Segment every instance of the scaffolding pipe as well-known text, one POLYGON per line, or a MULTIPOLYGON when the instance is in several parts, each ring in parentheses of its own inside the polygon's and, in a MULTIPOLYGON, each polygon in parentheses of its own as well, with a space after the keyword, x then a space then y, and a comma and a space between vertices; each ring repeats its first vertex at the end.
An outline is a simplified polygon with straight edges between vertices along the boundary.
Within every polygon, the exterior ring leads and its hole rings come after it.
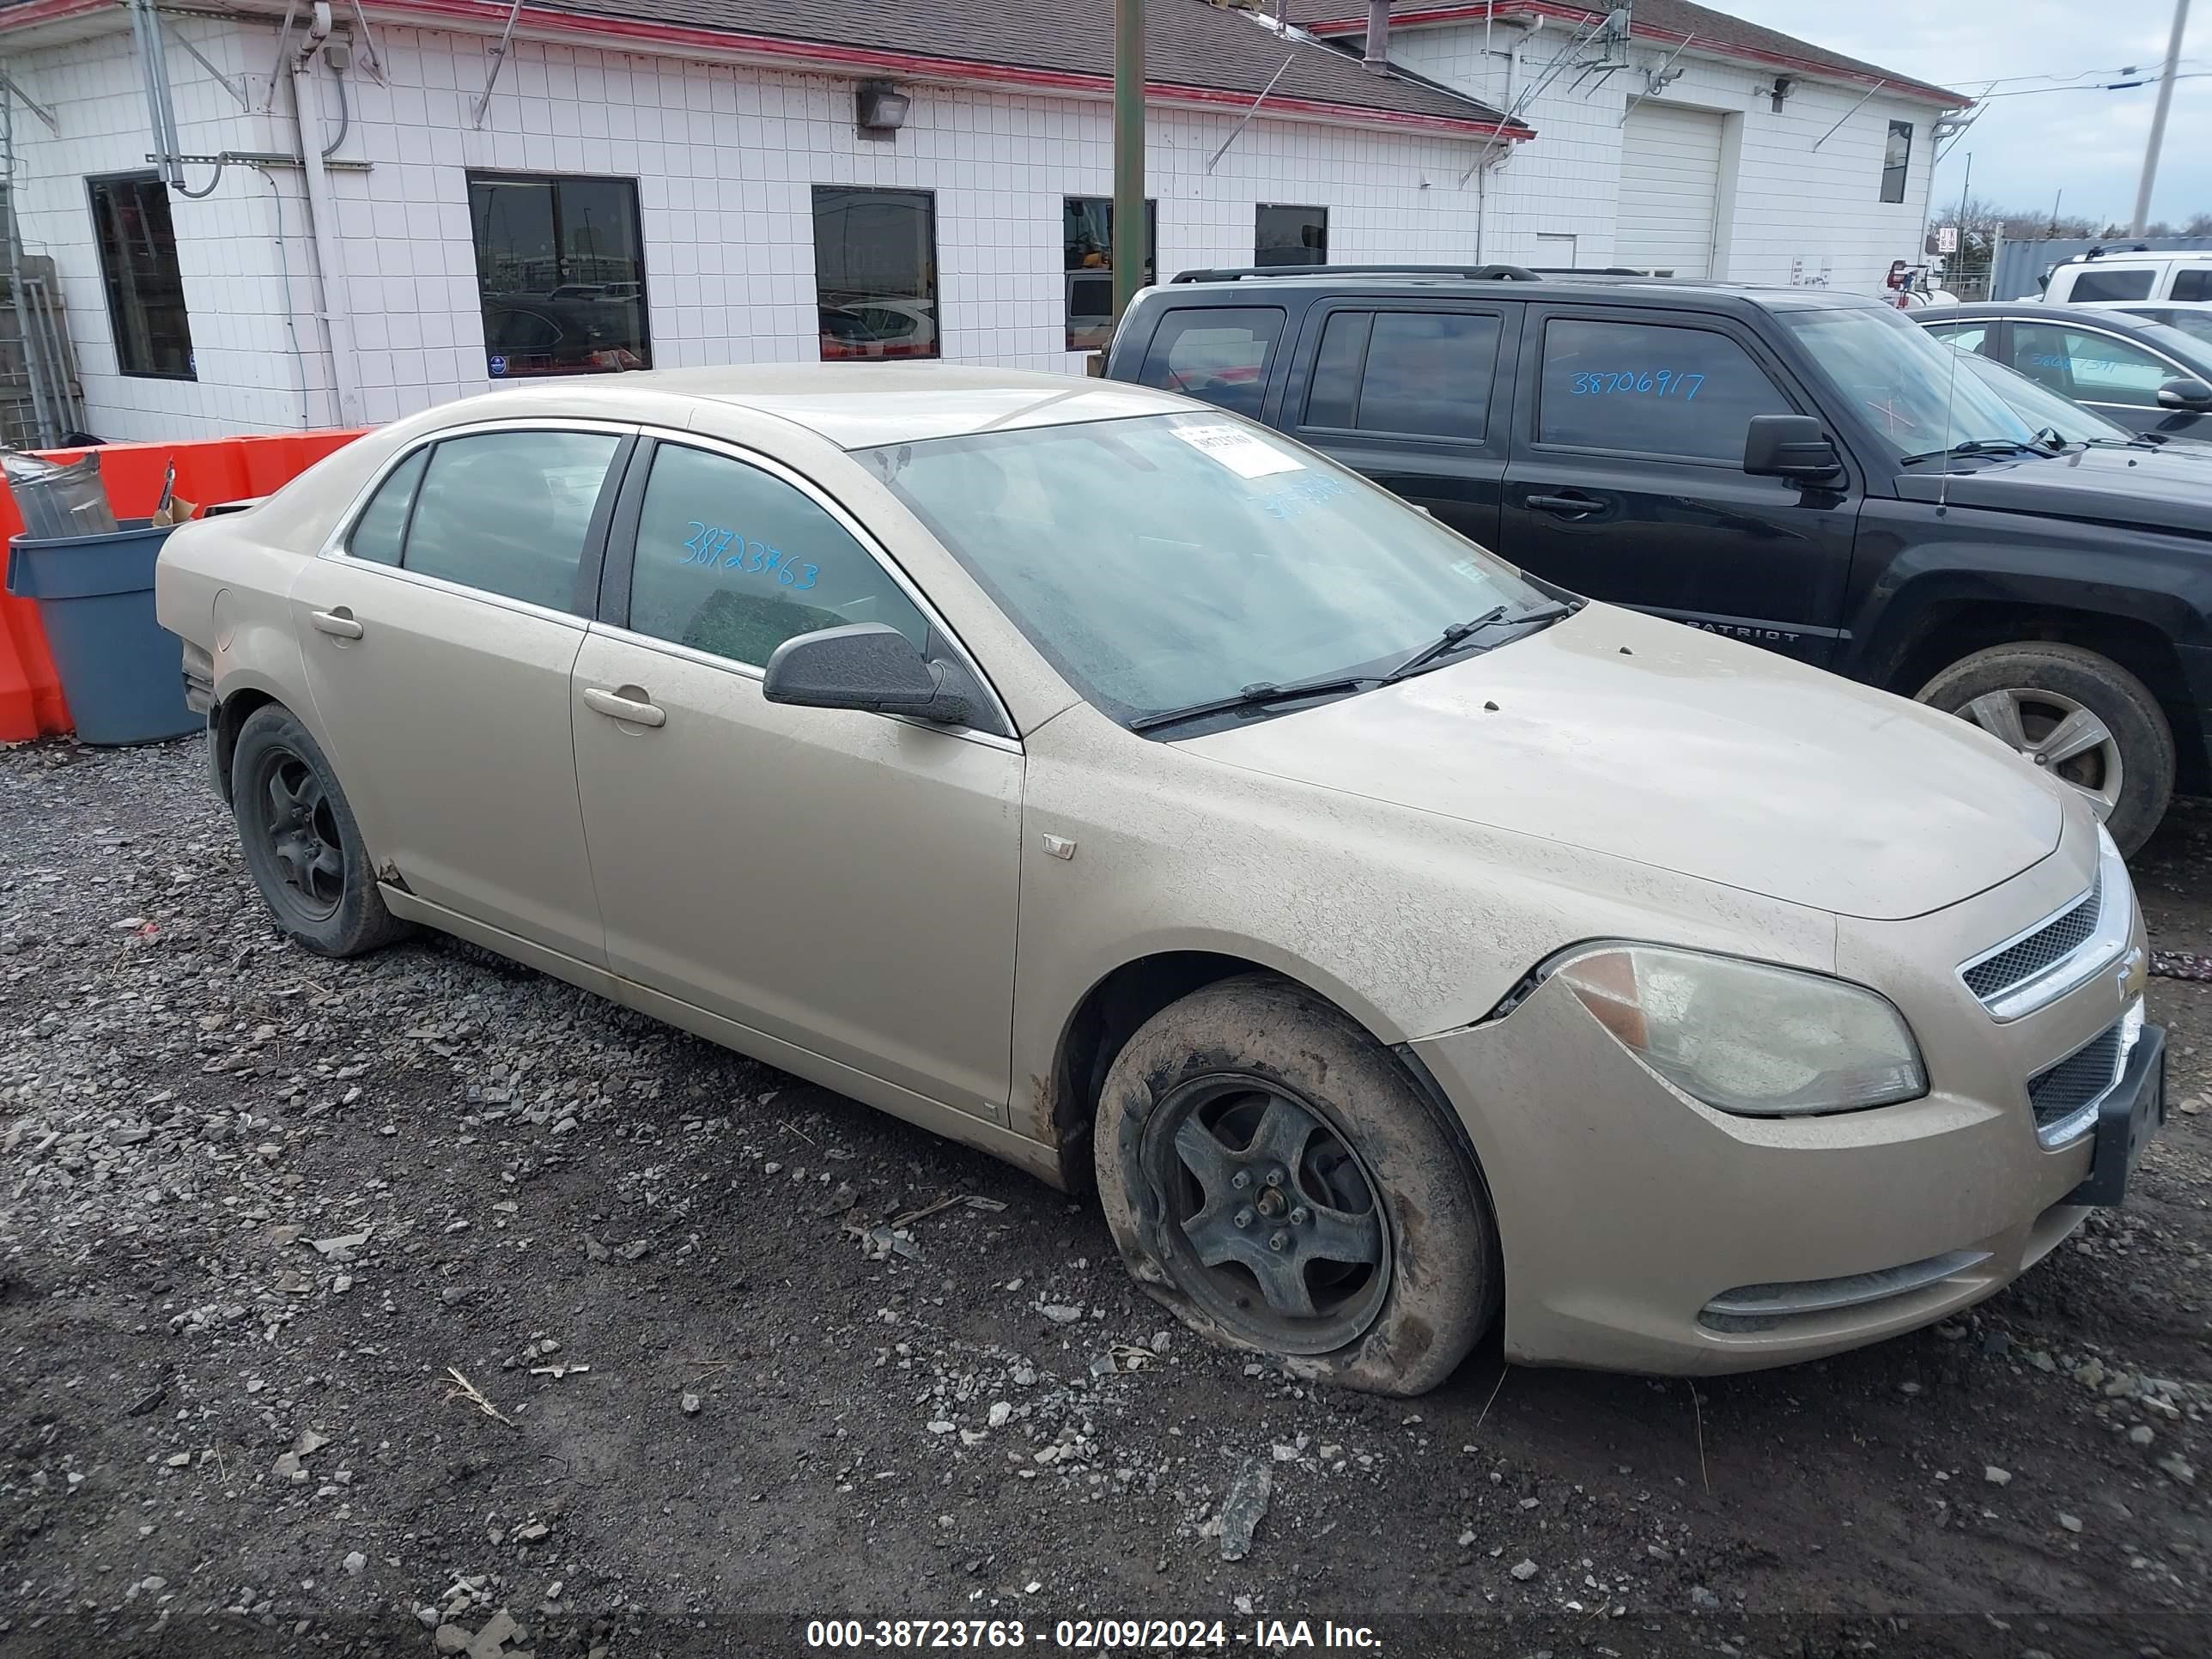
POLYGON ((10 295, 14 305, 39 441, 46 446, 55 443, 59 436, 52 424, 40 356, 31 333, 31 312, 21 270, 21 245, 15 207, 15 151, 14 132, 14 100, 10 85, 0 88, 0 144, 4 144, 5 182, 5 230, 10 295))

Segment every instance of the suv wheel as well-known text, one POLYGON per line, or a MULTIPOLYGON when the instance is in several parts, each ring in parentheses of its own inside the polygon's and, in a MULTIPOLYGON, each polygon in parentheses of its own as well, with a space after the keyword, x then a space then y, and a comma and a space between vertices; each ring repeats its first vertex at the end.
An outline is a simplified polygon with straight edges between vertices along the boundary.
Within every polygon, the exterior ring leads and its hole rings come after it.
POLYGON ((412 928, 390 914, 381 896, 354 816, 323 751, 294 714, 271 704, 251 714, 241 727, 232 758, 232 799, 248 872, 281 929, 312 951, 331 957, 357 956, 404 937, 412 928))
POLYGON ((2027 641, 1985 649, 1950 665, 1919 690, 1918 700, 1972 720, 2085 795, 2124 854, 2133 854, 2162 818, 2173 789, 2177 756, 2170 726, 2155 698, 2137 678, 2109 659, 2078 647, 2027 641))
POLYGON ((1297 1374, 1375 1393, 1415 1395, 1442 1382, 1492 1322, 1499 1302, 1498 1249, 1491 1209, 1463 1143, 1385 1049, 1334 1007, 1289 982, 1255 975, 1213 983, 1160 1012, 1137 1031, 1110 1066, 1098 1108, 1095 1160, 1104 1212, 1123 1260, 1145 1289, 1208 1340, 1282 1357, 1297 1374))

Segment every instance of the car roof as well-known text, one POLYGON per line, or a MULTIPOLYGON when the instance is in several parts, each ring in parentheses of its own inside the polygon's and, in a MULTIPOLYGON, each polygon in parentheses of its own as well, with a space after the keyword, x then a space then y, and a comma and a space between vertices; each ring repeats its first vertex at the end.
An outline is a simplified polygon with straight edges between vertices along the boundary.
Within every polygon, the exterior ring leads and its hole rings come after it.
POLYGON ((514 386, 441 406, 438 427, 510 417, 647 419, 667 425, 713 428, 714 408, 753 411, 803 428, 846 449, 977 433, 1193 410, 1202 406, 1174 394, 1139 386, 1071 375, 940 363, 812 363, 713 367, 637 372, 514 386))
POLYGON ((1237 304, 1266 304, 1269 296, 1358 294, 1443 295, 1486 299, 1706 309, 1796 309, 1862 307, 1880 303, 1866 296, 1810 288, 1661 277, 1621 270, 1537 271, 1530 277, 1470 275, 1471 267, 1374 267, 1318 265, 1265 269, 1201 270, 1182 272, 1170 283, 1145 291, 1146 297, 1162 296, 1158 303, 1220 303, 1227 295, 1237 304))
MULTIPOLYGON (((1906 313, 1914 320, 1923 323, 1960 319, 2004 317, 2027 320, 2051 321, 2115 327, 2128 332, 2154 325, 2154 320, 2112 306, 2075 306, 2023 300, 2007 301, 1978 301, 1917 308, 1906 313)), ((2132 306, 2160 305, 2164 302, 2148 301, 2127 302, 2132 306)))

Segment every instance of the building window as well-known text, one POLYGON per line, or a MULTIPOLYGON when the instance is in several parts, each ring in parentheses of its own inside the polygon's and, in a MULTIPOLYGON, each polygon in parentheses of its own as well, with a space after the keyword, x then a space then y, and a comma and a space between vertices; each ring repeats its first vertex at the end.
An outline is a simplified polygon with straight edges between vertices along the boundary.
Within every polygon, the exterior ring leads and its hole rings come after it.
POLYGON ((636 182, 622 178, 471 173, 468 186, 489 374, 494 379, 646 368, 652 366, 636 182))
POLYGON ((1901 203, 1905 201, 1906 176, 1909 167, 1913 128, 1911 123, 1891 121, 1888 125, 1881 183, 1881 200, 1885 203, 1901 203))
POLYGON ((167 186, 152 174, 88 179, 100 260, 119 371, 127 375, 182 379, 196 379, 191 342, 167 186))
POLYGON ((1260 204, 1255 210, 1255 265, 1263 266, 1322 265, 1327 264, 1328 210, 1324 207, 1260 204))
MULTIPOLYGON (((1113 204, 1109 198, 1070 197, 1064 199, 1063 234, 1066 318, 1066 347, 1072 352, 1103 349, 1111 335, 1113 318, 1112 234, 1113 204)), ((1149 285, 1157 280, 1157 202, 1146 200, 1144 263, 1139 283, 1149 285)))
POLYGON ((933 191, 817 185, 812 193, 820 351, 823 360, 935 358, 939 356, 933 191))

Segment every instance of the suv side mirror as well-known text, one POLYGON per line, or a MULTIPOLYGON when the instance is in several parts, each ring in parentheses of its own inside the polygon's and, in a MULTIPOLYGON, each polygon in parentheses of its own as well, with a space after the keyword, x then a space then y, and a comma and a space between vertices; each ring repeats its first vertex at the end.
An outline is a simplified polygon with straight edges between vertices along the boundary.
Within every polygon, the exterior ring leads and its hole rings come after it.
POLYGON ((1811 482, 1840 472, 1842 462, 1833 442, 1815 417, 1800 415, 1768 415, 1752 417, 1748 422, 1743 469, 1747 474, 1811 482))
POLYGON ((2194 377, 2181 377, 2167 380, 2158 389, 2157 400, 2161 406, 2171 409, 2201 411, 2212 408, 2212 385, 2194 377))
POLYGON ((828 629, 793 637, 776 647, 767 664, 763 693, 769 702, 803 707, 853 709, 878 714, 902 714, 945 725, 968 725, 973 706, 959 677, 949 684, 946 665, 928 661, 901 632, 883 623, 866 623, 828 629))

